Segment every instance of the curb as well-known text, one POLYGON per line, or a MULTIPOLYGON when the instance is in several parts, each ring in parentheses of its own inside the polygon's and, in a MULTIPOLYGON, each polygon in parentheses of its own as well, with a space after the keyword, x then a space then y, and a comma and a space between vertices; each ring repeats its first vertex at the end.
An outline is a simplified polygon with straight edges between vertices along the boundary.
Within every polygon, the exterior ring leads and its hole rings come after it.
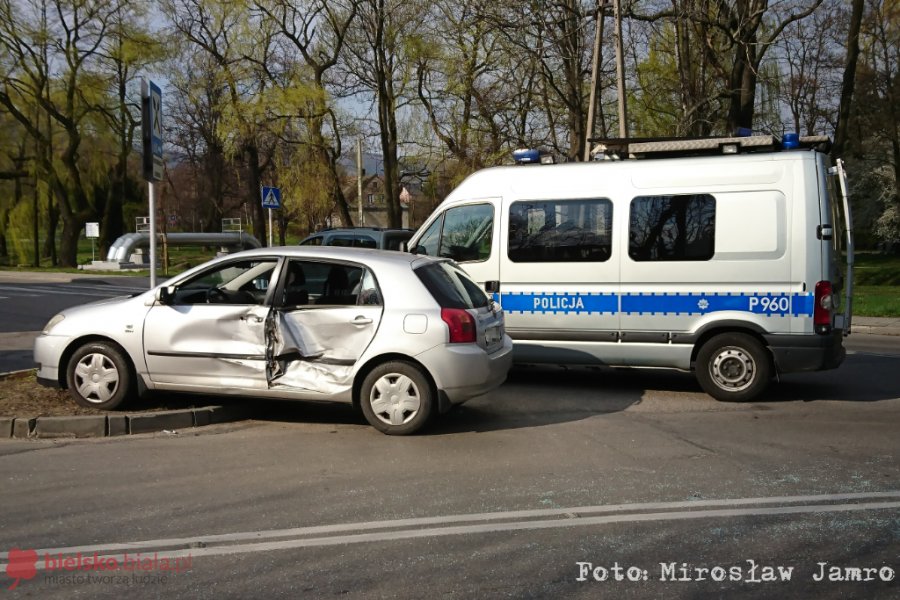
MULTIPOLYGON (((146 433, 168 432, 249 419, 253 417, 255 407, 249 403, 226 405, 213 405, 195 408, 136 413, 114 412, 105 414, 32 417, 0 417, 0 439, 55 438, 81 438, 108 437, 146 433)), ((33 368, 0 374, 0 378, 12 377, 35 372, 33 368)))
POLYGON ((884 326, 858 325, 854 323, 851 329, 851 335, 854 333, 863 334, 893 336, 900 336, 900 327, 892 326, 888 327, 884 326))
POLYGON ((106 437, 180 430, 247 419, 253 415, 252 406, 234 405, 232 406, 209 406, 197 408, 141 413, 25 418, 13 417, 0 417, 0 439, 13 438, 17 439, 34 438, 44 439, 57 438, 79 438, 106 437))

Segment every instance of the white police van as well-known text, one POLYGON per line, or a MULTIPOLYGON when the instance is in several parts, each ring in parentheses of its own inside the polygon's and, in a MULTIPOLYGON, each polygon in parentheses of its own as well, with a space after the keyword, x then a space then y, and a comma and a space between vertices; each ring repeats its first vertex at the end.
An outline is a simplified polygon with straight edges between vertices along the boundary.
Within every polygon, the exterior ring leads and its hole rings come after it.
MULTIPOLYGON (((783 141, 770 136, 675 140, 612 140, 594 149, 604 160, 571 164, 497 167, 476 172, 459 185, 409 241, 410 250, 417 253, 452 257, 503 306, 517 362, 675 368, 694 371, 702 388, 719 400, 748 400, 758 396, 775 374, 836 368, 845 357, 841 339, 851 331, 852 231, 843 165, 828 166, 828 138, 787 135, 783 141), (847 255, 846 268, 838 264, 843 250, 847 255)), ((519 151, 525 161, 543 162, 536 151, 519 151)))

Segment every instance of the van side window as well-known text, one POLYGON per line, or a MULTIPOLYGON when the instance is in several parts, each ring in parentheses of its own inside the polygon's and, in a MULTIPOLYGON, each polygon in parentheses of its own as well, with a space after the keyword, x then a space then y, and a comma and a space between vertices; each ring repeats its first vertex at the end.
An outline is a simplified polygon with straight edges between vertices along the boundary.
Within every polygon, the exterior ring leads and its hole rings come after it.
POLYGON ((570 200, 515 202, 510 206, 508 256, 512 262, 604 262, 610 258, 612 246, 612 202, 608 199, 592 199, 588 200, 570 200))
POLYGON ((494 209, 492 204, 472 204, 449 209, 434 222, 421 237, 414 252, 420 254, 453 258, 456 262, 474 262, 487 260, 491 253, 494 209))
POLYGON ((682 195, 638 196, 632 200, 630 211, 629 256, 636 261, 705 261, 711 259, 715 251, 715 225, 716 203, 715 198, 708 194, 686 194, 682 195))

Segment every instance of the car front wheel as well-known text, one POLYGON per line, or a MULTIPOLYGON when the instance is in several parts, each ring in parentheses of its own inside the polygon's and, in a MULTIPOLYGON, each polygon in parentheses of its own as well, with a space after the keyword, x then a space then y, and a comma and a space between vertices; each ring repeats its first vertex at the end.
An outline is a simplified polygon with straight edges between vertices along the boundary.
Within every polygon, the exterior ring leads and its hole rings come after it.
POLYGON ((67 368, 67 383, 70 394, 79 405, 86 407, 112 411, 130 398, 133 392, 133 377, 127 360, 117 346, 104 342, 90 342, 78 348, 69 360, 67 368))
POLYGON ((360 392, 360 404, 366 420, 375 428, 388 435, 405 435, 414 433, 423 427, 431 417, 434 403, 434 395, 428 379, 418 366, 402 361, 393 361, 378 366, 369 373, 362 384, 360 392))

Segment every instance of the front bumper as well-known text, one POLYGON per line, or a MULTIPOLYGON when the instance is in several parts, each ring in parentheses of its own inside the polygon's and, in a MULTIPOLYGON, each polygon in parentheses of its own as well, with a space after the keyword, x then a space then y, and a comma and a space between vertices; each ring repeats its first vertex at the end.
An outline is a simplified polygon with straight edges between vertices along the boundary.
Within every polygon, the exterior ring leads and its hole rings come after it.
POLYGON ((846 351, 843 346, 843 330, 834 330, 830 335, 769 335, 765 336, 766 341, 772 351, 777 371, 783 373, 826 370, 837 368, 843 361, 846 355, 846 351))
POLYGON ((439 392, 452 404, 460 404, 471 398, 484 394, 500 386, 506 379, 508 372, 512 365, 512 341, 508 336, 504 336, 503 347, 489 354, 474 344, 447 344, 435 347, 416 357, 429 371, 434 379, 439 392))
POLYGON ((48 335, 42 333, 35 340, 33 357, 38 367, 36 376, 38 383, 45 386, 58 388, 62 387, 59 370, 59 363, 61 356, 69 341, 68 337, 48 335))

